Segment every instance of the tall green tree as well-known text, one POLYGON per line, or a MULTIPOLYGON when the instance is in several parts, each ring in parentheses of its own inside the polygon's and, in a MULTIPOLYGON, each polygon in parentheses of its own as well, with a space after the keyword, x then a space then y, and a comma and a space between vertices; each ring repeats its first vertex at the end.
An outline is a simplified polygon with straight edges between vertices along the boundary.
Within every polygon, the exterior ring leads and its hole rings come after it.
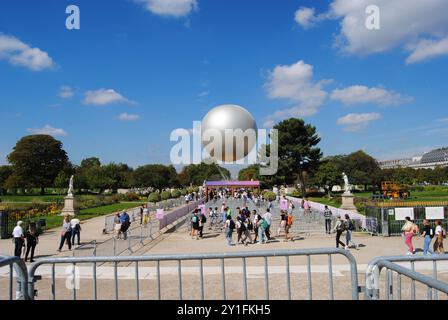
POLYGON ((319 165, 322 154, 321 150, 317 146, 321 140, 316 131, 315 127, 309 124, 305 124, 304 120, 295 118, 282 121, 273 127, 278 130, 279 175, 285 177, 285 184, 293 177, 297 177, 300 185, 302 195, 306 195, 306 189, 305 172, 314 172, 319 165))
POLYGON ((191 164, 184 167, 179 175, 179 181, 182 186, 189 186, 190 184, 198 186, 201 186, 205 180, 226 180, 230 179, 231 175, 229 171, 223 167, 219 166, 215 163, 211 163, 209 164, 203 162, 199 164, 191 164))
POLYGON ((321 163, 317 171, 314 176, 314 180, 317 184, 325 189, 329 197, 331 196, 331 191, 333 186, 342 184, 341 172, 335 160, 330 158, 331 159, 327 159, 321 163))
POLYGON ((62 142, 57 140, 51 136, 47 135, 33 135, 25 137, 18 141, 12 152, 8 157, 8 161, 12 165, 16 182, 20 187, 30 185, 34 187, 40 187, 42 195, 45 191, 45 187, 50 187, 59 173, 68 164, 68 157, 66 152, 64 151, 62 142))
POLYGON ((0 195, 1 195, 5 194, 7 189, 6 184, 6 182, 8 179, 13 173, 13 168, 10 166, 0 166, 0 195))
POLYGON ((382 177, 382 173, 377 161, 377 160, 372 157, 361 150, 352 153, 347 156, 342 158, 342 168, 348 176, 351 184, 356 185, 364 185, 366 191, 369 185, 377 186, 381 184, 382 177))

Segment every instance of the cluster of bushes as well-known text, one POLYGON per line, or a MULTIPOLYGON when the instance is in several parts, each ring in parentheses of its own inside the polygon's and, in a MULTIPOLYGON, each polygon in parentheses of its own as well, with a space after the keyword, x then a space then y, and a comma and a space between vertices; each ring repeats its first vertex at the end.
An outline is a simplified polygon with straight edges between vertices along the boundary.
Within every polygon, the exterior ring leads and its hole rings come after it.
POLYGON ((180 196, 188 194, 187 190, 182 189, 184 190, 173 190, 172 192, 168 191, 164 191, 160 193, 159 192, 155 192, 151 193, 148 197, 148 201, 154 203, 171 199, 179 198, 180 196))
POLYGON ((2 208, 2 211, 9 213, 9 217, 16 220, 21 220, 25 218, 34 218, 39 217, 50 216, 60 214, 63 208, 63 205, 59 204, 30 203, 32 204, 7 205, 2 208))
POLYGON ((120 202, 120 201, 117 197, 113 196, 96 196, 98 197, 90 198, 83 198, 77 199, 76 205, 78 210, 82 210, 86 209, 99 207, 114 204, 120 202))

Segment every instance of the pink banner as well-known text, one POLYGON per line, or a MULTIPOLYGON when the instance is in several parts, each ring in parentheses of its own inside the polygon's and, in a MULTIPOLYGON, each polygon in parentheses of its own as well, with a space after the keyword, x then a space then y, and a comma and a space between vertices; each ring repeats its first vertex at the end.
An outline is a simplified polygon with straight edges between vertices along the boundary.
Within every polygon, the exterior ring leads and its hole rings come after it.
POLYGON ((156 216, 157 219, 159 220, 163 219, 164 215, 164 209, 157 209, 156 216))

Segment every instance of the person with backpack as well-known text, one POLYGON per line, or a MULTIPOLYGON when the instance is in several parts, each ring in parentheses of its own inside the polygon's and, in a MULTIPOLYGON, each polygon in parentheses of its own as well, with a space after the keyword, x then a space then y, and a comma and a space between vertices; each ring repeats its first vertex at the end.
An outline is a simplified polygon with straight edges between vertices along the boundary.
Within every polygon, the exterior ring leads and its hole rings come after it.
POLYGON ((247 247, 248 242, 246 241, 249 240, 249 243, 253 243, 251 232, 253 230, 253 226, 250 215, 250 211, 249 214, 249 215, 245 217, 245 220, 243 221, 244 227, 245 230, 243 234, 244 238, 243 237, 242 241, 247 247))
POLYGON ((71 239, 73 247, 75 244, 75 238, 77 235, 77 241, 79 247, 80 243, 80 230, 81 232, 80 220, 76 218, 74 218, 69 222, 71 223, 72 231, 72 239, 71 239))
POLYGON ((232 219, 230 215, 228 215, 227 218, 225 225, 226 229, 225 228, 226 238, 229 246, 233 246, 235 245, 233 242, 232 238, 233 232, 236 226, 235 227, 235 223, 232 219))
POLYGON ((191 232, 192 239, 196 238, 196 240, 199 240, 199 233, 198 235, 199 227, 199 215, 200 209, 195 209, 191 218, 192 230, 192 234, 191 232))
POLYGON ((267 240, 265 231, 268 227, 268 224, 266 220, 262 218, 258 222, 258 240, 257 244, 265 244, 267 240))
POLYGON ((199 236, 202 240, 203 236, 203 230, 205 225, 207 221, 207 219, 206 215, 202 212, 200 212, 199 217, 199 236))
POLYGON ((441 220, 437 220, 436 222, 435 235, 437 237, 434 244, 434 252, 439 253, 437 254, 442 254, 446 253, 444 251, 443 241, 446 237, 446 231, 442 226, 442 222, 441 220))
POLYGON ((325 205, 324 215, 325 221, 325 229, 327 234, 330 234, 331 232, 332 213, 332 211, 327 207, 329 206, 325 205))
POLYGON ((338 219, 333 230, 333 232, 336 232, 336 248, 339 248, 340 243, 347 251, 349 249, 348 246, 341 241, 340 238, 343 232, 346 231, 347 228, 345 222, 342 220, 340 215, 339 214, 338 219))
POLYGON ((268 240, 271 240, 270 229, 271 223, 272 225, 272 220, 273 218, 271 213, 269 209, 268 209, 266 213, 263 215, 263 219, 265 219, 268 225, 265 231, 266 236, 268 240))
POLYGON ((355 249, 358 249, 358 245, 352 240, 352 233, 355 229, 355 224, 353 220, 351 219, 350 218, 348 214, 345 214, 345 219, 346 219, 345 223, 347 227, 346 232, 346 244, 349 248, 351 243, 352 243, 355 249))
POLYGON ((423 221, 423 227, 421 235, 416 239, 419 239, 424 238, 424 240, 423 255, 427 255, 429 251, 430 254, 434 254, 434 252, 430 247, 431 241, 435 234, 434 229, 430 226, 429 222, 430 221, 426 219, 424 220, 423 221))
POLYGON ((406 222, 404 226, 402 228, 403 235, 405 239, 405 243, 408 248, 407 256, 408 255, 413 255, 414 253, 414 248, 412 244, 412 238, 414 235, 414 223, 412 222, 410 217, 405 217, 406 222))
POLYGON ((245 214, 242 212, 244 211, 240 211, 236 219, 237 240, 237 243, 240 243, 240 241, 244 232, 246 231, 245 228, 244 223, 243 223, 245 219, 245 214))
POLYGON ((123 235, 123 239, 126 240, 127 238, 127 234, 131 224, 129 214, 125 211, 124 210, 120 216, 121 226, 121 232, 123 235))

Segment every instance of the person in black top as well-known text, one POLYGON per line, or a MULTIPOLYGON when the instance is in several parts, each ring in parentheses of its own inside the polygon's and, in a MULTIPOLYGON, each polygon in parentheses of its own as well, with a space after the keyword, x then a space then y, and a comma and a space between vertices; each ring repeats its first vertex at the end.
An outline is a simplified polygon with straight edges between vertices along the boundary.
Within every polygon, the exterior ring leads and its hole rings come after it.
POLYGON ((427 255, 429 253, 433 255, 434 255, 434 251, 430 248, 431 241, 434 236, 434 232, 433 228, 429 225, 429 220, 425 219, 423 222, 423 227, 422 232, 418 239, 423 238, 424 238, 424 242, 423 255, 427 255))
POLYGON ((27 231, 25 236, 26 240, 26 250, 25 261, 26 263, 31 250, 30 262, 34 262, 34 256, 35 248, 38 243, 38 237, 39 237, 35 223, 31 223, 33 224, 30 224, 29 230, 27 231))

